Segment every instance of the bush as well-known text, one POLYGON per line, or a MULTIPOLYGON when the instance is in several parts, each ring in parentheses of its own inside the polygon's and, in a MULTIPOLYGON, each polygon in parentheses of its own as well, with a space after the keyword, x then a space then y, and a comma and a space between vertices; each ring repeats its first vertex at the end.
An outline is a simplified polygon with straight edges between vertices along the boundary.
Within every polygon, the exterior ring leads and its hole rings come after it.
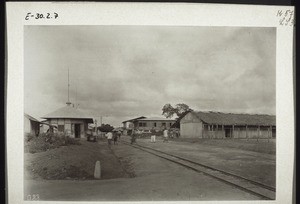
POLYGON ((28 142, 37 136, 31 133, 27 133, 29 134, 25 134, 25 142, 28 142))
POLYGON ((65 135, 66 134, 60 133, 43 133, 36 137, 28 136, 25 140, 25 152, 33 153, 47 151, 47 150, 57 148, 61 146, 74 145, 80 145, 80 141, 65 135))

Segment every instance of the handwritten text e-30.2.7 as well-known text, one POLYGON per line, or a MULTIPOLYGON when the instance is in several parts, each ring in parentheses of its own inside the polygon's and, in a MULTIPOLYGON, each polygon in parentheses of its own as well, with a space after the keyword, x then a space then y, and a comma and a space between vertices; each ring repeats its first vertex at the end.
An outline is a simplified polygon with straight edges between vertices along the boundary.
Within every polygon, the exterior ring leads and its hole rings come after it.
POLYGON ((25 17, 25 20, 36 19, 56 19, 58 18, 58 14, 54 12, 52 13, 34 13, 36 14, 29 12, 28 12, 25 17))

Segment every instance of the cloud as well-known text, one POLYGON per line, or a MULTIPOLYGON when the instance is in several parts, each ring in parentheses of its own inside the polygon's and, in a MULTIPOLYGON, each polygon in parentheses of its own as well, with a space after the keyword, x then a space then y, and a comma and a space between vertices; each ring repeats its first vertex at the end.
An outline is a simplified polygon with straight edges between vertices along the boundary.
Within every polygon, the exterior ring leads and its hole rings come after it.
POLYGON ((24 70, 25 111, 32 115, 40 117, 64 105, 67 100, 68 87, 67 82, 68 68, 70 72, 70 98, 72 102, 80 103, 80 107, 95 115, 107 115, 110 122, 116 125, 127 118, 138 116, 161 115, 161 108, 166 103, 185 103, 198 110, 215 110, 231 112, 243 112, 275 114, 275 100, 276 38, 276 28, 216 27, 180 27, 158 26, 25 26, 24 37, 25 41, 24 70))

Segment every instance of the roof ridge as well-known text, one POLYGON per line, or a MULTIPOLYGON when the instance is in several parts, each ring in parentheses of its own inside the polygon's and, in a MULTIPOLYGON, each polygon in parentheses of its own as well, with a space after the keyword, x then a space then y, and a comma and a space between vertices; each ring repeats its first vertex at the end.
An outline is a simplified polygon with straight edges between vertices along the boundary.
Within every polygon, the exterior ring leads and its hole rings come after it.
POLYGON ((93 117, 89 116, 89 114, 85 112, 81 109, 76 108, 71 106, 66 106, 59 108, 47 114, 40 118, 46 118, 44 119, 51 118, 76 118, 89 119, 93 119, 93 117))
POLYGON ((206 112, 202 111, 196 111, 192 113, 197 117, 197 118, 206 123, 211 124, 228 124, 226 125, 234 124, 238 124, 243 125, 241 124, 256 125, 276 125, 276 115, 259 114, 239 113, 225 113, 209 111, 206 112))
POLYGON ((229 114, 244 115, 258 115, 273 116, 277 116, 275 115, 264 113, 261 114, 257 113, 251 113, 239 112, 241 113, 235 112, 228 112, 212 111, 195 111, 193 112, 200 113, 212 113, 225 114, 229 114))

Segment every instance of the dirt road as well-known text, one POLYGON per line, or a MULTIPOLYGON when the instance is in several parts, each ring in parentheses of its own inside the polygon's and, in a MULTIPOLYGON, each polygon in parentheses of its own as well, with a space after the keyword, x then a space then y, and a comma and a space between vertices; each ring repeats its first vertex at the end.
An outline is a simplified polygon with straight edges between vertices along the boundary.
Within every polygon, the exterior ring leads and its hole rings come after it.
MULTIPOLYGON (((168 143, 164 143, 160 140, 155 143, 151 143, 149 139, 139 139, 138 144, 149 147, 153 148, 196 161, 209 166, 239 175, 265 184, 271 186, 276 187, 276 156, 271 154, 260 153, 256 152, 233 148, 210 145, 201 144, 197 143, 177 142, 171 140, 170 139, 168 143)), ((129 138, 122 138, 128 141, 129 141, 129 138)))
POLYGON ((122 161, 127 161, 126 169, 136 176, 132 178, 121 178, 102 180, 87 180, 83 181, 73 180, 58 180, 54 181, 44 180, 25 180, 25 200, 27 195, 38 194, 41 201, 42 200, 83 201, 157 201, 184 200, 249 200, 260 199, 254 196, 206 176, 180 166, 147 153, 123 144, 112 146, 113 154, 122 161))

